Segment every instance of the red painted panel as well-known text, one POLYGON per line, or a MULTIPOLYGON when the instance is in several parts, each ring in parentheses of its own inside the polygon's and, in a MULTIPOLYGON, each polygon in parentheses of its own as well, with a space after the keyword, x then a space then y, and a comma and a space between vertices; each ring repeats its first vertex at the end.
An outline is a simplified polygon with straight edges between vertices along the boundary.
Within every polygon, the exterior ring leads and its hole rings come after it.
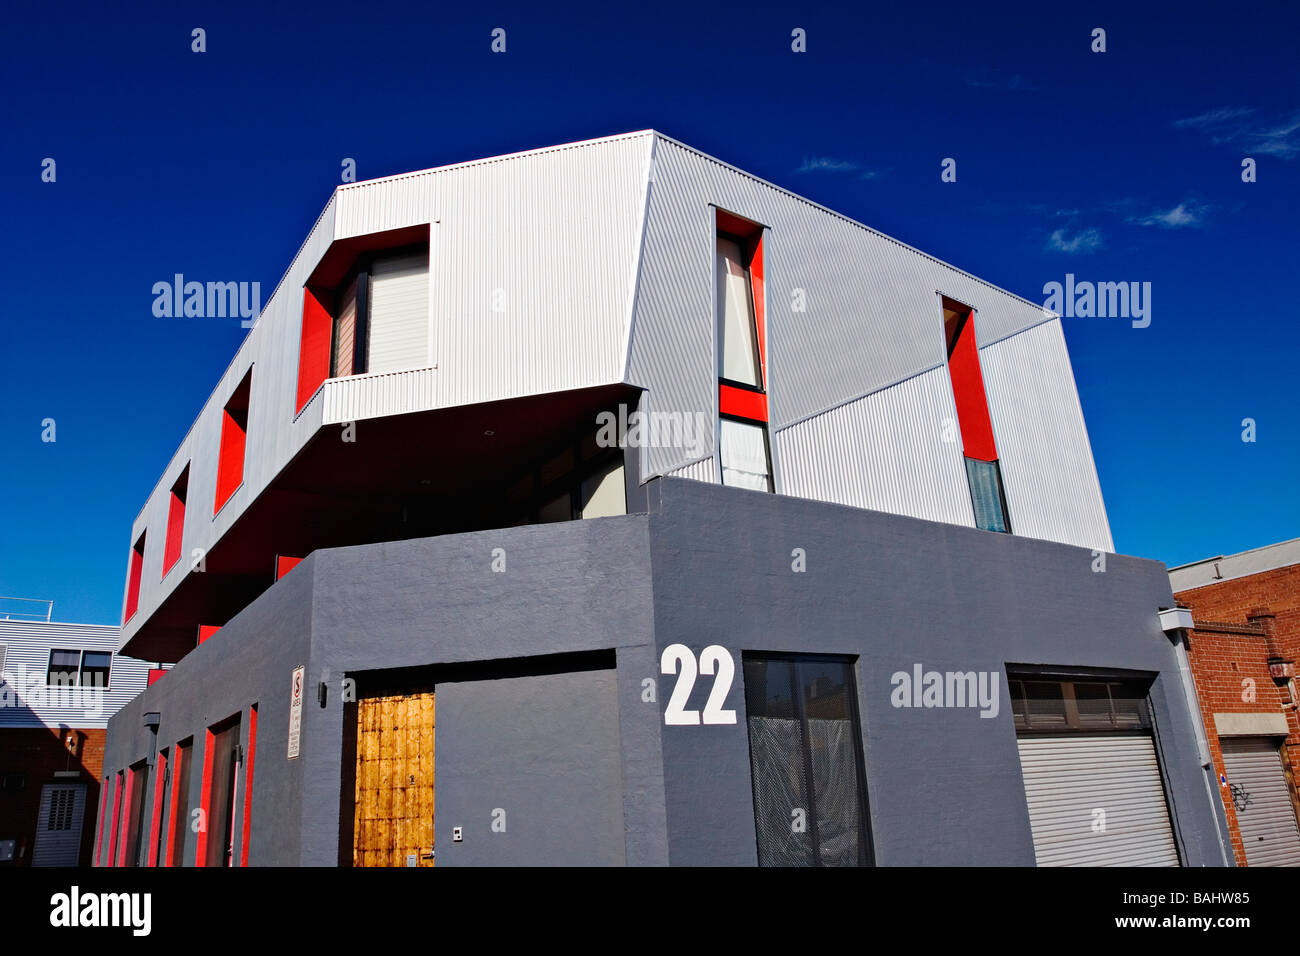
POLYGON ((94 866, 99 866, 102 854, 102 845, 103 829, 106 817, 107 797, 109 787, 107 777, 101 783, 101 800, 96 830, 94 866))
POLYGON ((182 542, 185 511, 185 500, 177 494, 177 490, 173 489, 171 493, 163 564, 163 577, 172 568, 180 557, 182 542))
MULTIPOLYGON (((165 837, 166 841, 164 860, 164 867, 173 867, 174 863, 174 841, 171 836, 177 824, 178 804, 185 805, 180 803, 181 795, 177 785, 181 778, 182 766, 185 756, 185 750, 178 745, 175 750, 175 764, 172 775, 172 784, 168 804, 168 831, 165 837)), ((188 794, 184 797, 188 801, 188 794)))
POLYGON ((165 753, 159 752, 157 761, 153 805, 151 811, 150 835, 146 866, 155 867, 158 842, 160 835, 160 831, 162 804, 161 796, 166 772, 167 758, 165 753))
POLYGON ((201 784, 200 820, 204 823, 196 835, 196 867, 203 867, 205 863, 208 834, 207 822, 210 816, 209 797, 213 767, 213 751, 216 737, 210 729, 205 732, 204 761, 201 784))
MULTIPOLYGON (((137 772, 129 770, 126 775, 126 786, 122 810, 122 816, 130 818, 133 792, 136 785, 137 772)), ((131 820, 127 818, 125 832, 121 833, 118 843, 117 854, 114 865, 118 867, 125 867, 127 847, 130 842, 130 832, 131 820)), ((121 821, 116 821, 115 828, 116 830, 121 821)))
POLYGON ((214 515, 218 512, 242 482, 246 435, 245 428, 232 415, 230 409, 223 409, 223 416, 215 500, 214 505, 214 515))
POLYGON ((150 668, 147 677, 147 686, 151 686, 165 674, 167 673, 166 669, 160 668, 150 668))
POLYGON ((767 400, 766 394, 719 383, 719 414, 736 416, 754 421, 767 423, 768 419, 767 400))
POLYGON ((128 590, 124 621, 129 621, 137 611, 141 583, 145 535, 142 536, 133 548, 129 576, 128 590))
POLYGON ((248 864, 248 855, 251 830, 251 800, 256 743, 258 712, 257 704, 251 707, 250 714, 249 731, 243 813, 243 827, 240 860, 240 866, 245 868, 248 864))
POLYGON ((973 315, 965 321, 950 355, 948 363, 963 442, 964 453, 967 457, 984 461, 996 461, 997 455, 975 338, 973 315))
POLYGON ((120 770, 115 777, 112 815, 110 819, 110 833, 108 867, 115 866, 118 836, 119 810, 123 779, 123 775, 120 770))
POLYGON ((199 625, 198 634, 198 643, 202 644, 220 629, 220 626, 210 625, 199 625))
POLYGON ((299 563, 304 559, 297 557, 277 555, 276 560, 275 578, 277 581, 288 573, 299 563))
POLYGON ((328 376, 331 344, 332 319, 329 311, 318 294, 308 287, 304 287, 303 308, 298 373, 296 411, 300 412, 328 376))
POLYGON ((761 374, 761 386, 766 389, 765 307, 763 249, 761 228, 754 241, 750 267, 750 273, 761 374))

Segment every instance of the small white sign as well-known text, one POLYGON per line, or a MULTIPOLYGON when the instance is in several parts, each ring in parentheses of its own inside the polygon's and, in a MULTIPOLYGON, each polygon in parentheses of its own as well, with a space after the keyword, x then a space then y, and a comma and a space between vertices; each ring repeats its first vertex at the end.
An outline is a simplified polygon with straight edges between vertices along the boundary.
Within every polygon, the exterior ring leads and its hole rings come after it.
POLYGON ((291 696, 288 742, 288 758, 293 759, 299 757, 300 738, 305 677, 305 665, 299 665, 292 673, 291 696))

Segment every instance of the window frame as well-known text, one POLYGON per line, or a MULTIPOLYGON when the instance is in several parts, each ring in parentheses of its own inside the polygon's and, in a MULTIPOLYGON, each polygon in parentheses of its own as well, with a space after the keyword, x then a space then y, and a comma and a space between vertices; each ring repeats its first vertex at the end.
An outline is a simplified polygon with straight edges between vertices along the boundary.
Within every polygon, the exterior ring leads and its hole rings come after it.
POLYGON ((52 647, 47 657, 46 680, 45 687, 86 687, 97 690, 109 690, 111 686, 112 671, 115 658, 114 652, 100 649, 90 649, 80 648, 76 649, 52 647), (85 665, 86 653, 105 654, 109 656, 109 681, 103 685, 87 684, 82 681, 85 665), (72 654, 77 654, 77 662, 73 682, 53 682, 51 679, 53 671, 53 657, 55 653, 72 654))
POLYGON ((223 405, 218 447, 217 466, 212 521, 216 519, 244 484, 248 447, 248 434, 251 421, 251 388, 254 365, 250 365, 223 405), (232 482, 227 473, 236 471, 234 463, 236 459, 234 448, 238 444, 237 467, 237 479, 232 482), (242 423, 233 413, 242 413, 242 423))
MULTIPOLYGON (((815 867, 823 867, 816 809, 817 797, 803 685, 801 681, 799 664, 804 663, 832 663, 844 667, 848 680, 847 700, 854 752, 858 813, 859 851, 858 867, 875 867, 875 853, 870 814, 870 797, 866 772, 864 732, 859 703, 859 656, 813 653, 789 653, 764 651, 742 651, 740 669, 742 680, 742 694, 748 694, 744 683, 745 665, 751 662, 776 662, 789 664, 797 687, 792 689, 792 703, 800 728, 800 749, 809 808, 808 821, 815 867)), ((748 757, 747 766, 751 775, 750 787, 754 810, 756 842, 760 839, 757 828, 760 812, 753 780, 753 751, 748 725, 750 717, 748 699, 746 695, 746 738, 748 757)))
POLYGON ((164 552, 161 578, 165 579, 167 575, 179 561, 183 548, 183 541, 191 463, 187 461, 170 490, 167 526, 164 539, 164 552))

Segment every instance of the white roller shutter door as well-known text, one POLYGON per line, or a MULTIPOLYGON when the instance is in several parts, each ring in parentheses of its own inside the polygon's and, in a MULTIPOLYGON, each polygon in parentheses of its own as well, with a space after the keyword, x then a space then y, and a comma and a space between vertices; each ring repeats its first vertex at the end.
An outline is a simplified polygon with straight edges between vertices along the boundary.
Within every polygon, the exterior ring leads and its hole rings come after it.
POLYGON ((1300 832, 1277 745, 1267 737, 1246 737, 1242 738, 1220 738, 1227 779, 1235 806, 1238 825, 1249 866, 1300 866, 1300 832))
POLYGON ((1179 866, 1179 859, 1169 819, 1156 751, 1151 736, 1118 734, 1096 735, 1075 734, 1055 736, 1023 736, 1018 741, 1036 857, 1038 866, 1179 866))
POLYGON ((428 361, 429 317, 428 281, 428 252, 424 251, 412 255, 375 260, 370 275, 368 372, 383 372, 427 367, 428 361))
POLYGON ((85 784, 64 785, 48 784, 43 786, 32 857, 32 866, 74 866, 78 865, 86 795, 85 784))

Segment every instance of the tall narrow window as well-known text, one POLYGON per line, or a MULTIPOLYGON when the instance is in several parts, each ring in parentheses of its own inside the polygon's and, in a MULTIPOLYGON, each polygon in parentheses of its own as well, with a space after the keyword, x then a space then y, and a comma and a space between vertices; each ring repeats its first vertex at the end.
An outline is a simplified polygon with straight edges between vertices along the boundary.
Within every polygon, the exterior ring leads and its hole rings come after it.
POLYGON ((847 659, 797 656, 744 655, 743 666, 759 864, 763 866, 869 866, 871 858, 859 724, 852 664, 847 659))
POLYGON ((763 227, 717 209, 716 262, 716 337, 718 364, 720 431, 720 464, 723 484, 765 491, 773 491, 765 368, 765 311, 763 289, 763 227))
POLYGON ((145 547, 146 533, 142 532, 132 549, 124 621, 129 621, 137 611, 142 577, 142 571, 145 547))
POLYGON ((234 834, 233 830, 240 763, 239 752, 240 717, 236 715, 226 721, 209 729, 207 733, 204 767, 203 807, 208 825, 198 836, 196 865, 211 867, 227 867, 231 865, 234 834))
POLYGON ((338 305, 333 322, 332 345, 330 359, 330 378, 352 375, 357 366, 356 357, 356 340, 358 305, 358 279, 354 276, 340 294, 338 305))
POLYGON ((170 791, 168 804, 169 828, 164 866, 183 866, 190 832, 190 813, 189 798, 193 740, 191 738, 178 744, 175 753, 175 765, 171 773, 170 791))
POLYGON ((223 408, 214 513, 218 513, 238 487, 242 484, 251 386, 251 368, 223 408))
POLYGON ((990 531, 1010 533, 1010 529, 993 431, 979 362, 972 308, 943 296, 942 307, 946 339, 948 366, 961 433, 969 486, 977 528, 990 531))
POLYGON ((258 706, 254 703, 250 709, 247 757, 244 785, 242 834, 239 864, 242 868, 248 865, 249 846, 251 835, 252 803, 252 788, 257 734, 258 706))
POLYGON ((148 762, 142 761, 129 769, 130 781, 128 785, 129 803, 127 810, 127 829, 123 865, 130 867, 137 867, 144 864, 143 855, 147 847, 144 838, 144 814, 147 801, 148 779, 148 762))
POLYGON ((163 811, 169 802, 170 788, 170 776, 168 764, 168 750, 164 748, 158 752, 154 786, 155 797, 152 803, 149 843, 147 866, 154 867, 164 865, 165 857, 163 846, 165 842, 162 831, 163 811))
POLYGON ((188 482, 190 466, 187 464, 172 487, 169 502, 169 510, 164 552, 163 573, 164 577, 177 562, 181 554, 188 482))

